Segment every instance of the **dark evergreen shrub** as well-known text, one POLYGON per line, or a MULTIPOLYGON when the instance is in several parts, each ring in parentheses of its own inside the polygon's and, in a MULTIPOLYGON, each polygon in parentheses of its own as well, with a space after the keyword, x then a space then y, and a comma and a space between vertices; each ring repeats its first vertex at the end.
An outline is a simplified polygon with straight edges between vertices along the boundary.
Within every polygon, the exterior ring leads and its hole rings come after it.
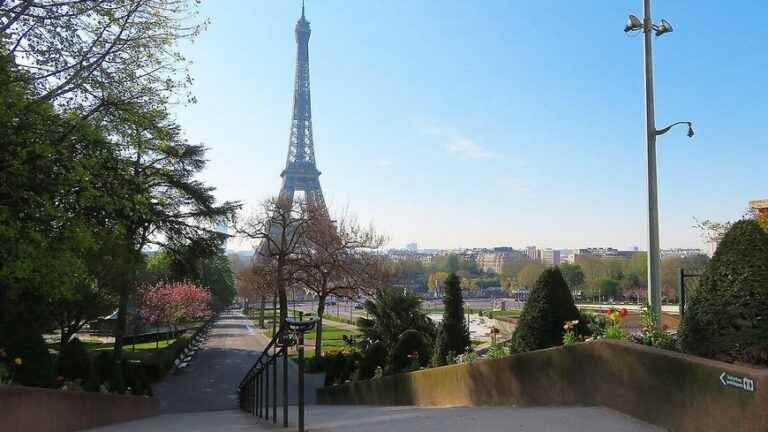
POLYGON ((121 363, 121 369, 125 382, 126 390, 130 389, 130 393, 136 395, 151 395, 151 388, 148 376, 147 377, 146 369, 139 365, 131 365, 125 359, 121 363))
MULTIPOLYGON (((123 368, 122 364, 117 362, 111 361, 107 383, 109 388, 110 392, 119 393, 124 393, 126 390, 126 383, 125 378, 123 374, 123 368)), ((110 361, 112 358, 110 355, 110 361)))
MULTIPOLYGON (((110 351, 101 351, 96 357, 93 366, 97 373, 93 374, 92 380, 96 380, 100 384, 104 384, 108 387, 110 392, 122 393, 125 392, 126 386, 125 377, 123 371, 123 365, 114 361, 113 353, 110 351)), ((92 387, 93 383, 89 383, 88 387, 92 387)))
POLYGON ((53 361, 41 333, 32 321, 16 317, 0 324, 0 347, 4 348, 11 362, 17 358, 21 359, 22 364, 15 366, 14 382, 25 386, 52 387, 55 378, 53 361))
POLYGON ((84 383, 90 378, 91 372, 91 362, 87 351, 84 344, 77 338, 72 338, 64 347, 58 358, 58 375, 68 380, 80 379, 84 383))
POLYGON ((325 386, 340 384, 344 383, 351 378, 353 373, 357 367, 360 357, 359 353, 348 353, 338 352, 331 356, 327 356, 324 361, 326 371, 325 386))
POLYGON ((713 257, 706 266, 699 288, 692 293, 680 331, 682 350, 697 355, 730 362, 735 361, 764 365, 768 364, 768 235, 755 220, 744 220, 735 223, 722 239, 713 257))
MULTIPOLYGON (((542 273, 531 291, 529 297, 525 303, 512 339, 513 351, 518 352, 523 352, 561 345, 564 331, 563 326, 566 321, 580 320, 581 316, 575 305, 569 288, 558 268, 554 267, 546 270, 542 273)), ((584 323, 580 322, 578 328, 579 333, 583 334, 588 331, 584 323)))
POLYGON ((437 338, 435 345, 435 354, 433 362, 439 365, 444 364, 447 356, 456 356, 465 353, 471 345, 469 330, 464 313, 464 303, 459 279, 455 273, 451 273, 445 282, 445 290, 443 319, 440 325, 437 338))
POLYGON ((108 351, 100 351, 96 356, 92 364, 92 368, 93 372, 90 379, 95 383, 97 389, 102 384, 108 381, 111 372, 110 372, 112 365, 112 352, 108 351))
POLYGON ((386 364, 387 350, 383 343, 379 342, 374 342, 367 347, 363 352, 359 365, 358 374, 358 379, 369 379, 374 377, 376 369, 379 367, 384 368, 386 364))
POLYGON ((390 372, 399 372, 407 369, 411 369, 417 365, 421 367, 425 366, 429 363, 431 350, 426 337, 420 332, 416 330, 410 329, 402 333, 398 339, 397 343, 392 351, 389 365, 390 372))

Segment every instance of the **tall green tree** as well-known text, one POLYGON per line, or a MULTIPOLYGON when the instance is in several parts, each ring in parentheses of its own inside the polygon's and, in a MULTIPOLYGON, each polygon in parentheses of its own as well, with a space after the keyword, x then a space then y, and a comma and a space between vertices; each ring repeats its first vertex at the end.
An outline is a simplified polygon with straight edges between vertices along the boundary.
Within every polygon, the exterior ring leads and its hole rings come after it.
POLYGON ((583 271, 578 264, 562 263, 559 267, 563 277, 571 290, 572 291, 580 289, 583 285, 585 281, 585 276, 583 271))
POLYGON ((169 102, 194 101, 188 90, 192 80, 188 73, 188 63, 180 51, 180 42, 195 40, 207 23, 199 17, 199 0, 100 0, 96 1, 24 0, 5 0, 0 3, 0 31, 4 50, 24 73, 34 89, 36 100, 52 103, 80 119, 93 119, 106 126, 117 120, 112 114, 121 112, 126 105, 164 106, 169 102))
POLYGON ((130 197, 124 197, 127 165, 119 152, 104 135, 90 124, 57 113, 51 104, 37 101, 33 97, 32 85, 7 57, 0 57, 0 129, 4 131, 0 151, 0 242, 4 245, 0 252, 0 319, 8 313, 9 298, 16 306, 15 310, 47 328, 53 315, 59 322, 62 310, 71 309, 73 300, 96 284, 117 268, 103 246, 117 244, 122 233, 122 216, 127 208, 130 197), (20 298, 30 299, 21 308, 20 298), (43 309, 62 306, 56 311, 43 309))
POLYGON ((135 199, 125 222, 125 234, 135 254, 136 270, 127 274, 119 289, 118 319, 116 324, 114 354, 119 358, 122 354, 123 337, 125 333, 127 305, 138 284, 138 266, 142 259, 141 251, 149 244, 172 250, 176 245, 190 245, 199 254, 216 252, 226 236, 213 228, 220 221, 232 220, 240 204, 236 202, 224 202, 218 205, 213 194, 214 189, 195 178, 206 166, 205 146, 189 143, 165 109, 157 109, 150 112, 143 111, 143 107, 135 106, 133 110, 126 110, 121 113, 123 129, 118 142, 126 159, 130 161, 130 184, 125 188, 141 199, 135 199))
POLYGON ((546 270, 547 266, 540 262, 534 261, 525 265, 520 271, 517 276, 517 280, 521 286, 531 289, 536 283, 542 273, 546 270))
POLYGON ((464 303, 459 279, 455 273, 451 273, 445 281, 445 295, 443 301, 444 307, 443 318, 438 329, 438 336, 435 346, 435 362, 439 364, 444 364, 447 356, 463 354, 471 345, 469 329, 467 321, 464 314, 464 303))
POLYGON ((450 273, 454 273, 459 271, 460 269, 460 264, 459 257, 455 254, 449 254, 446 261, 445 270, 450 273))

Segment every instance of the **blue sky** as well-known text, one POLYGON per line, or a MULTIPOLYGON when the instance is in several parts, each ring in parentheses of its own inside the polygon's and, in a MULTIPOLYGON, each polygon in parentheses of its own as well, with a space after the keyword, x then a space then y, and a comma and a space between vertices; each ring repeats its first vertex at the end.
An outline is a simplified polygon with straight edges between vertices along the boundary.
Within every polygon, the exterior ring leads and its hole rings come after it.
MULTIPOLYGON (((393 248, 414 240, 421 247, 467 247, 503 245, 566 248, 587 246, 644 247, 646 240, 642 38, 625 36, 623 28, 628 13, 641 14, 641 0, 542 1, 309 0, 306 11, 313 28, 310 50, 315 147, 325 196, 332 209, 349 208, 363 222, 371 222, 390 237, 393 248)), ((676 31, 654 41, 657 127, 689 118, 695 122, 696 136, 689 141, 683 127, 659 138, 659 181, 662 247, 702 247, 693 219, 733 220, 744 213, 748 200, 768 197, 765 185, 768 88, 766 82, 768 29, 764 24, 768 2, 744 0, 726 8, 721 1, 654 1, 654 19, 667 18, 676 31)), ((299 15, 300 1, 208 0, 202 10, 212 20, 208 30, 185 52, 191 61, 198 104, 178 109, 178 118, 191 140, 210 146, 210 164, 202 178, 217 188, 220 199, 242 200, 248 208, 278 192, 287 150, 295 57, 293 27, 299 15)))

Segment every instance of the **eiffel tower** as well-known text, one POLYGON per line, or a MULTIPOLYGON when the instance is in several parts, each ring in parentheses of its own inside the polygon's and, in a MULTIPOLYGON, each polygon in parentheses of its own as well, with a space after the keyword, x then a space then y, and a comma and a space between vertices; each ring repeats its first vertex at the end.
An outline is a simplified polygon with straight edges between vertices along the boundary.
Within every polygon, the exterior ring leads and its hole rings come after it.
POLYGON ((295 27, 295 34, 297 46, 297 56, 294 89, 293 108, 289 146, 285 169, 281 172, 282 182, 280 197, 293 201, 295 196, 296 192, 303 192, 305 201, 315 203, 322 211, 327 211, 319 180, 320 172, 317 168, 315 159, 312 126, 309 67, 309 52, 308 45, 311 32, 310 24, 305 17, 304 5, 302 1, 302 14, 295 27))

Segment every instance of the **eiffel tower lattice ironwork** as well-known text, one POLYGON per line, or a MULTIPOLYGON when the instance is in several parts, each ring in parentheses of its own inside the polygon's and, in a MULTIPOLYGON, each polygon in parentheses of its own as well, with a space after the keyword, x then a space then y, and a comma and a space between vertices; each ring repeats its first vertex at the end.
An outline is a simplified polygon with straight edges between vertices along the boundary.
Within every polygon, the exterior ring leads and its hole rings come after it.
POLYGON ((309 64, 309 52, 308 45, 311 32, 310 25, 305 16, 304 7, 302 3, 302 14, 295 27, 295 34, 297 46, 297 56, 294 89, 293 109, 288 153, 285 168, 281 174, 282 180, 280 196, 293 201, 296 192, 303 192, 306 202, 311 202, 326 211, 325 203, 319 179, 320 172, 317 168, 315 158, 312 127, 309 64))

